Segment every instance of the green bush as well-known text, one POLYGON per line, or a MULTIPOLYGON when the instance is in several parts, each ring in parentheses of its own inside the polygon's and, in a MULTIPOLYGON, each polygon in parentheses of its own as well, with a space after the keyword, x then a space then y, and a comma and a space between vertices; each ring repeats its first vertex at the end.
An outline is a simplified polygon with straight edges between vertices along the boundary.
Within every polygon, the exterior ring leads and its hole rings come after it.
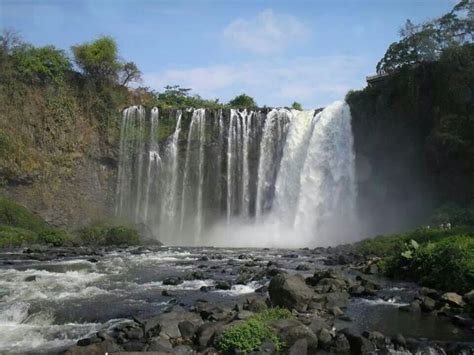
POLYGON ((46 244, 51 245, 57 247, 65 245, 66 243, 72 239, 72 237, 66 231, 57 229, 49 229, 39 233, 38 236, 37 241, 42 244, 46 244))
POLYGON ((41 218, 30 211, 26 208, 14 202, 3 197, 0 197, 0 225, 4 225, 14 227, 30 230, 38 233, 46 229, 47 225, 45 221, 41 218))
POLYGON ((268 339, 275 345, 277 352, 281 351, 283 344, 277 335, 264 323, 268 321, 282 319, 288 319, 293 317, 290 311, 285 309, 273 308, 259 313, 242 323, 236 325, 224 331, 217 340, 216 346, 219 351, 225 354, 234 353, 235 350, 239 350, 243 353, 246 354, 255 350, 261 345, 264 340, 268 339))
POLYGON ((413 242, 407 243, 404 251, 387 259, 385 266, 387 275, 417 281, 426 286, 449 291, 454 291, 462 293, 471 290, 474 284, 474 238, 470 236, 456 235, 423 244, 413 244, 413 242))
POLYGON ((20 228, 2 225, 0 225, 0 247, 18 247, 35 243, 37 240, 37 234, 31 230, 20 228))
POLYGON ((99 223, 82 229, 78 233, 78 237, 80 242, 87 245, 96 245, 100 246, 111 245, 137 245, 140 241, 138 232, 134 229, 126 226, 116 226, 104 225, 99 223))
POLYGON ((448 222, 455 226, 474 226, 474 203, 464 207, 454 203, 448 203, 435 210, 430 220, 433 224, 437 225, 448 222))

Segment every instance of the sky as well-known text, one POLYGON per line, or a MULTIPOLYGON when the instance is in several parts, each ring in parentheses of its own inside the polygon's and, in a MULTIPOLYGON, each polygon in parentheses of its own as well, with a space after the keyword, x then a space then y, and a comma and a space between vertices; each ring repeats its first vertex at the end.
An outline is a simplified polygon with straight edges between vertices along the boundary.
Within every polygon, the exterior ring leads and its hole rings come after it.
POLYGON ((321 107, 335 100, 343 99, 348 90, 364 88, 366 76, 374 73, 376 64, 390 44, 399 38, 398 31, 408 17, 416 23, 445 14, 456 4, 455 0, 245 0, 127 0, 0 0, 0 28, 12 28, 19 31, 24 40, 38 46, 51 44, 68 51, 72 45, 87 42, 107 34, 117 40, 121 58, 135 62, 143 73, 143 82, 139 84, 162 92, 164 85, 181 85, 206 98, 219 98, 221 102, 226 102, 238 94, 245 93, 254 97, 260 106, 289 106, 294 100, 302 103, 305 108, 321 107))

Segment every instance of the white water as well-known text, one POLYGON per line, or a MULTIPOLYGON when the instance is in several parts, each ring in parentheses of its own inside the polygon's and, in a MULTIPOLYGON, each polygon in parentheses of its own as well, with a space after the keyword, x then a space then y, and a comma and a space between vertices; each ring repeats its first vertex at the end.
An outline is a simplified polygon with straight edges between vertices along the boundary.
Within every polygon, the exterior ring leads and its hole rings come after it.
POLYGON ((148 125, 151 132, 147 144, 141 144, 126 135, 145 131, 144 108, 129 108, 124 113, 120 154, 117 212, 124 216, 129 215, 123 206, 130 204, 136 213, 134 220, 143 220, 154 230, 161 240, 171 245, 268 246, 281 247, 327 245, 349 240, 357 236, 353 213, 356 195, 354 171, 354 158, 350 111, 346 103, 336 101, 320 112, 274 109, 266 114, 259 112, 231 110, 226 113, 195 109, 183 121, 181 111, 176 116, 176 126, 170 138, 160 142, 153 141, 158 135, 158 113, 151 112, 148 125), (149 164, 143 175, 142 156, 155 152, 159 158, 160 151, 166 152, 160 157, 161 167, 155 168, 149 164), (187 132, 187 138, 180 141, 180 130, 187 132))

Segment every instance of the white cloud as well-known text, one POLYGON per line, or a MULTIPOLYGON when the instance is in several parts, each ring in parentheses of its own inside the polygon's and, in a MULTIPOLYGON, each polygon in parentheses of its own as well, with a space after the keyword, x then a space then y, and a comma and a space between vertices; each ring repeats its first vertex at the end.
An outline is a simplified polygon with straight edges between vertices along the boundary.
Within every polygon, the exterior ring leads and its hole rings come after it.
POLYGON ((207 98, 219 98, 223 101, 227 101, 233 97, 243 92, 255 97, 259 104, 273 106, 285 106, 294 101, 302 102, 305 107, 319 107, 338 99, 342 99, 349 89, 363 87, 365 75, 370 64, 358 57, 340 56, 328 56, 326 57, 312 57, 289 60, 262 60, 177 70, 177 69, 144 74, 144 81, 146 85, 159 90, 166 85, 178 84, 182 86, 192 88, 193 92, 207 98))
POLYGON ((265 54, 279 52, 284 50, 292 43, 304 41, 308 36, 309 32, 305 25, 294 16, 286 14, 275 14, 272 10, 267 9, 257 15, 255 18, 249 19, 238 18, 232 22, 224 29, 223 36, 225 43, 233 47, 261 54, 265 54))

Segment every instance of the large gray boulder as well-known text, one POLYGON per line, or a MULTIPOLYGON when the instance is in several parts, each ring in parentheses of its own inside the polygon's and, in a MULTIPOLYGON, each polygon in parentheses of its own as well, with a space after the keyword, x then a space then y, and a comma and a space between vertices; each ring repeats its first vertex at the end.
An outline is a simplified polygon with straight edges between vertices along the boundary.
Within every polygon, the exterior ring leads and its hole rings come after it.
POLYGON ((291 310, 295 309, 299 311, 306 311, 308 304, 311 300, 314 292, 307 286, 303 277, 299 274, 291 275, 282 273, 273 277, 269 285, 269 293, 271 302, 276 306, 284 307, 291 310))

